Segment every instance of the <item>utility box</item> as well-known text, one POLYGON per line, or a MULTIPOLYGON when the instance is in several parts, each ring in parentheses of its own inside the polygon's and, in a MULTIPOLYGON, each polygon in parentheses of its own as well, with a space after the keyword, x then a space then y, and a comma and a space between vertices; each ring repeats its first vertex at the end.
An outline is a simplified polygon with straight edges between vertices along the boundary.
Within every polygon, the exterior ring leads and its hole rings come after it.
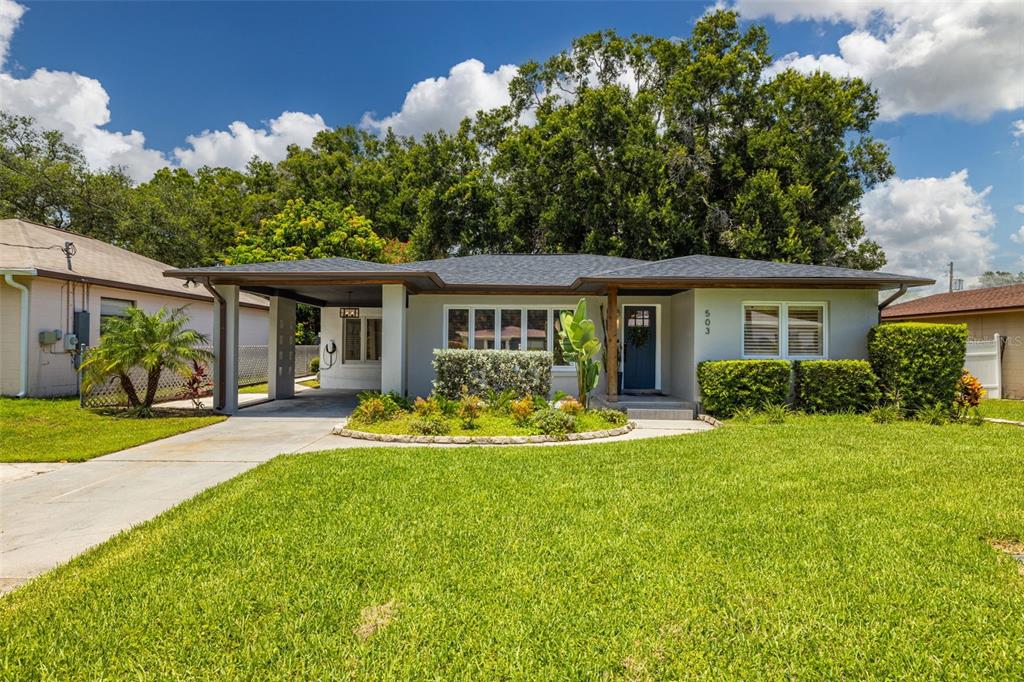
POLYGON ((83 310, 74 312, 73 327, 73 332, 77 339, 77 344, 86 345, 90 345, 90 312, 83 310))
POLYGON ((39 332, 39 341, 40 345, 52 345, 60 341, 63 335, 61 330, 46 330, 39 332))
POLYGON ((63 339, 64 343, 63 346, 65 351, 72 352, 77 352, 78 350, 79 338, 73 333, 64 335, 63 339))

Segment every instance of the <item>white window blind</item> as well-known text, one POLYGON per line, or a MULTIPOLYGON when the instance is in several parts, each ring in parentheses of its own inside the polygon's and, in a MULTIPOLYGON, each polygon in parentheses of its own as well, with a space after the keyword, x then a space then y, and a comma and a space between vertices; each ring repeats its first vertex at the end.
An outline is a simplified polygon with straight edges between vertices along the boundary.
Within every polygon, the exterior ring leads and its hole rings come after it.
POLYGON ((743 352, 744 356, 778 356, 780 352, 780 306, 768 305, 745 305, 744 309, 743 352))
POLYGON ((819 306, 800 306, 790 305, 788 307, 787 324, 788 356, 823 356, 823 308, 819 306))

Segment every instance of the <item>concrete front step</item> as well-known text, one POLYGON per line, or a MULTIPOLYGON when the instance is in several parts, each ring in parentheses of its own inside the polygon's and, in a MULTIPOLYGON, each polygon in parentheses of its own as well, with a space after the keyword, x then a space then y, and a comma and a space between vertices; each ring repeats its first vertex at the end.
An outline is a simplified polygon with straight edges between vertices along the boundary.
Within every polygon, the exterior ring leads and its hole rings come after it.
POLYGON ((627 408, 626 411, 628 417, 633 420, 690 420, 694 419, 694 411, 691 409, 668 409, 660 408, 627 408))
POLYGON ((602 397, 596 398, 594 402, 602 406, 625 411, 631 419, 656 420, 691 420, 695 418, 696 411, 693 403, 668 396, 639 396, 625 395, 615 402, 608 402, 602 397))

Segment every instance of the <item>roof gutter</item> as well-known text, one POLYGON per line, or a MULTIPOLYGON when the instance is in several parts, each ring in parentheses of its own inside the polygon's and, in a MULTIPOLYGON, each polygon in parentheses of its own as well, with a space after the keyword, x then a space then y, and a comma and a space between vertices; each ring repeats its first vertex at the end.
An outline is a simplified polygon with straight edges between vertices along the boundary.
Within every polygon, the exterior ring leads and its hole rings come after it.
POLYGON ((217 314, 218 325, 216 359, 217 365, 216 380, 214 384, 213 406, 216 411, 223 411, 225 404, 225 386, 224 378, 226 374, 226 358, 227 314, 226 301, 216 288, 210 284, 209 279, 202 281, 203 287, 213 296, 218 307, 217 314))
POLYGON ((36 271, 11 271, 4 271, 4 281, 12 287, 20 291, 20 333, 19 356, 19 391, 16 397, 23 398, 28 394, 29 354, 30 333, 29 326, 30 298, 28 287, 14 280, 14 274, 33 276, 36 271))
POLYGON ((878 305, 879 315, 886 308, 902 296, 907 293, 907 285, 901 284, 898 290, 893 294, 887 298, 878 305))

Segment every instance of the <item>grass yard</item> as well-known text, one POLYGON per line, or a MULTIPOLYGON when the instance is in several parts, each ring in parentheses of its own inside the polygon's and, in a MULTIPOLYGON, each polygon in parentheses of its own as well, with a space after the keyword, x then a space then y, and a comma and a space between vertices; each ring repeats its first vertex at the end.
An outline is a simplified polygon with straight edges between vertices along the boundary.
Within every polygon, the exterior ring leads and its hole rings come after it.
POLYGON ((202 414, 193 415, 177 413, 171 415, 158 413, 154 418, 141 419, 118 416, 116 412, 80 409, 78 398, 42 399, 22 399, 0 398, 0 462, 43 462, 80 461, 216 423, 226 418, 220 415, 202 414))
POLYGON ((1024 540, 1024 459, 1018 427, 868 423, 864 417, 791 417, 785 425, 735 424, 701 435, 618 443, 526 448, 362 448, 277 458, 124 534, 0 600, 0 677, 70 679, 141 677, 218 678, 507 679, 739 677, 793 678, 1017 678, 1024 669, 1024 575, 1014 560, 988 544, 1024 540))
MULTIPOLYGON (((258 384, 241 387, 239 389, 240 394, 268 393, 269 387, 267 383, 258 384)), ((295 383, 312 388, 319 388, 319 379, 313 378, 295 383)))
POLYGON ((1005 419, 1024 422, 1024 400, 994 399, 984 399, 980 405, 980 410, 984 417, 1005 419))

